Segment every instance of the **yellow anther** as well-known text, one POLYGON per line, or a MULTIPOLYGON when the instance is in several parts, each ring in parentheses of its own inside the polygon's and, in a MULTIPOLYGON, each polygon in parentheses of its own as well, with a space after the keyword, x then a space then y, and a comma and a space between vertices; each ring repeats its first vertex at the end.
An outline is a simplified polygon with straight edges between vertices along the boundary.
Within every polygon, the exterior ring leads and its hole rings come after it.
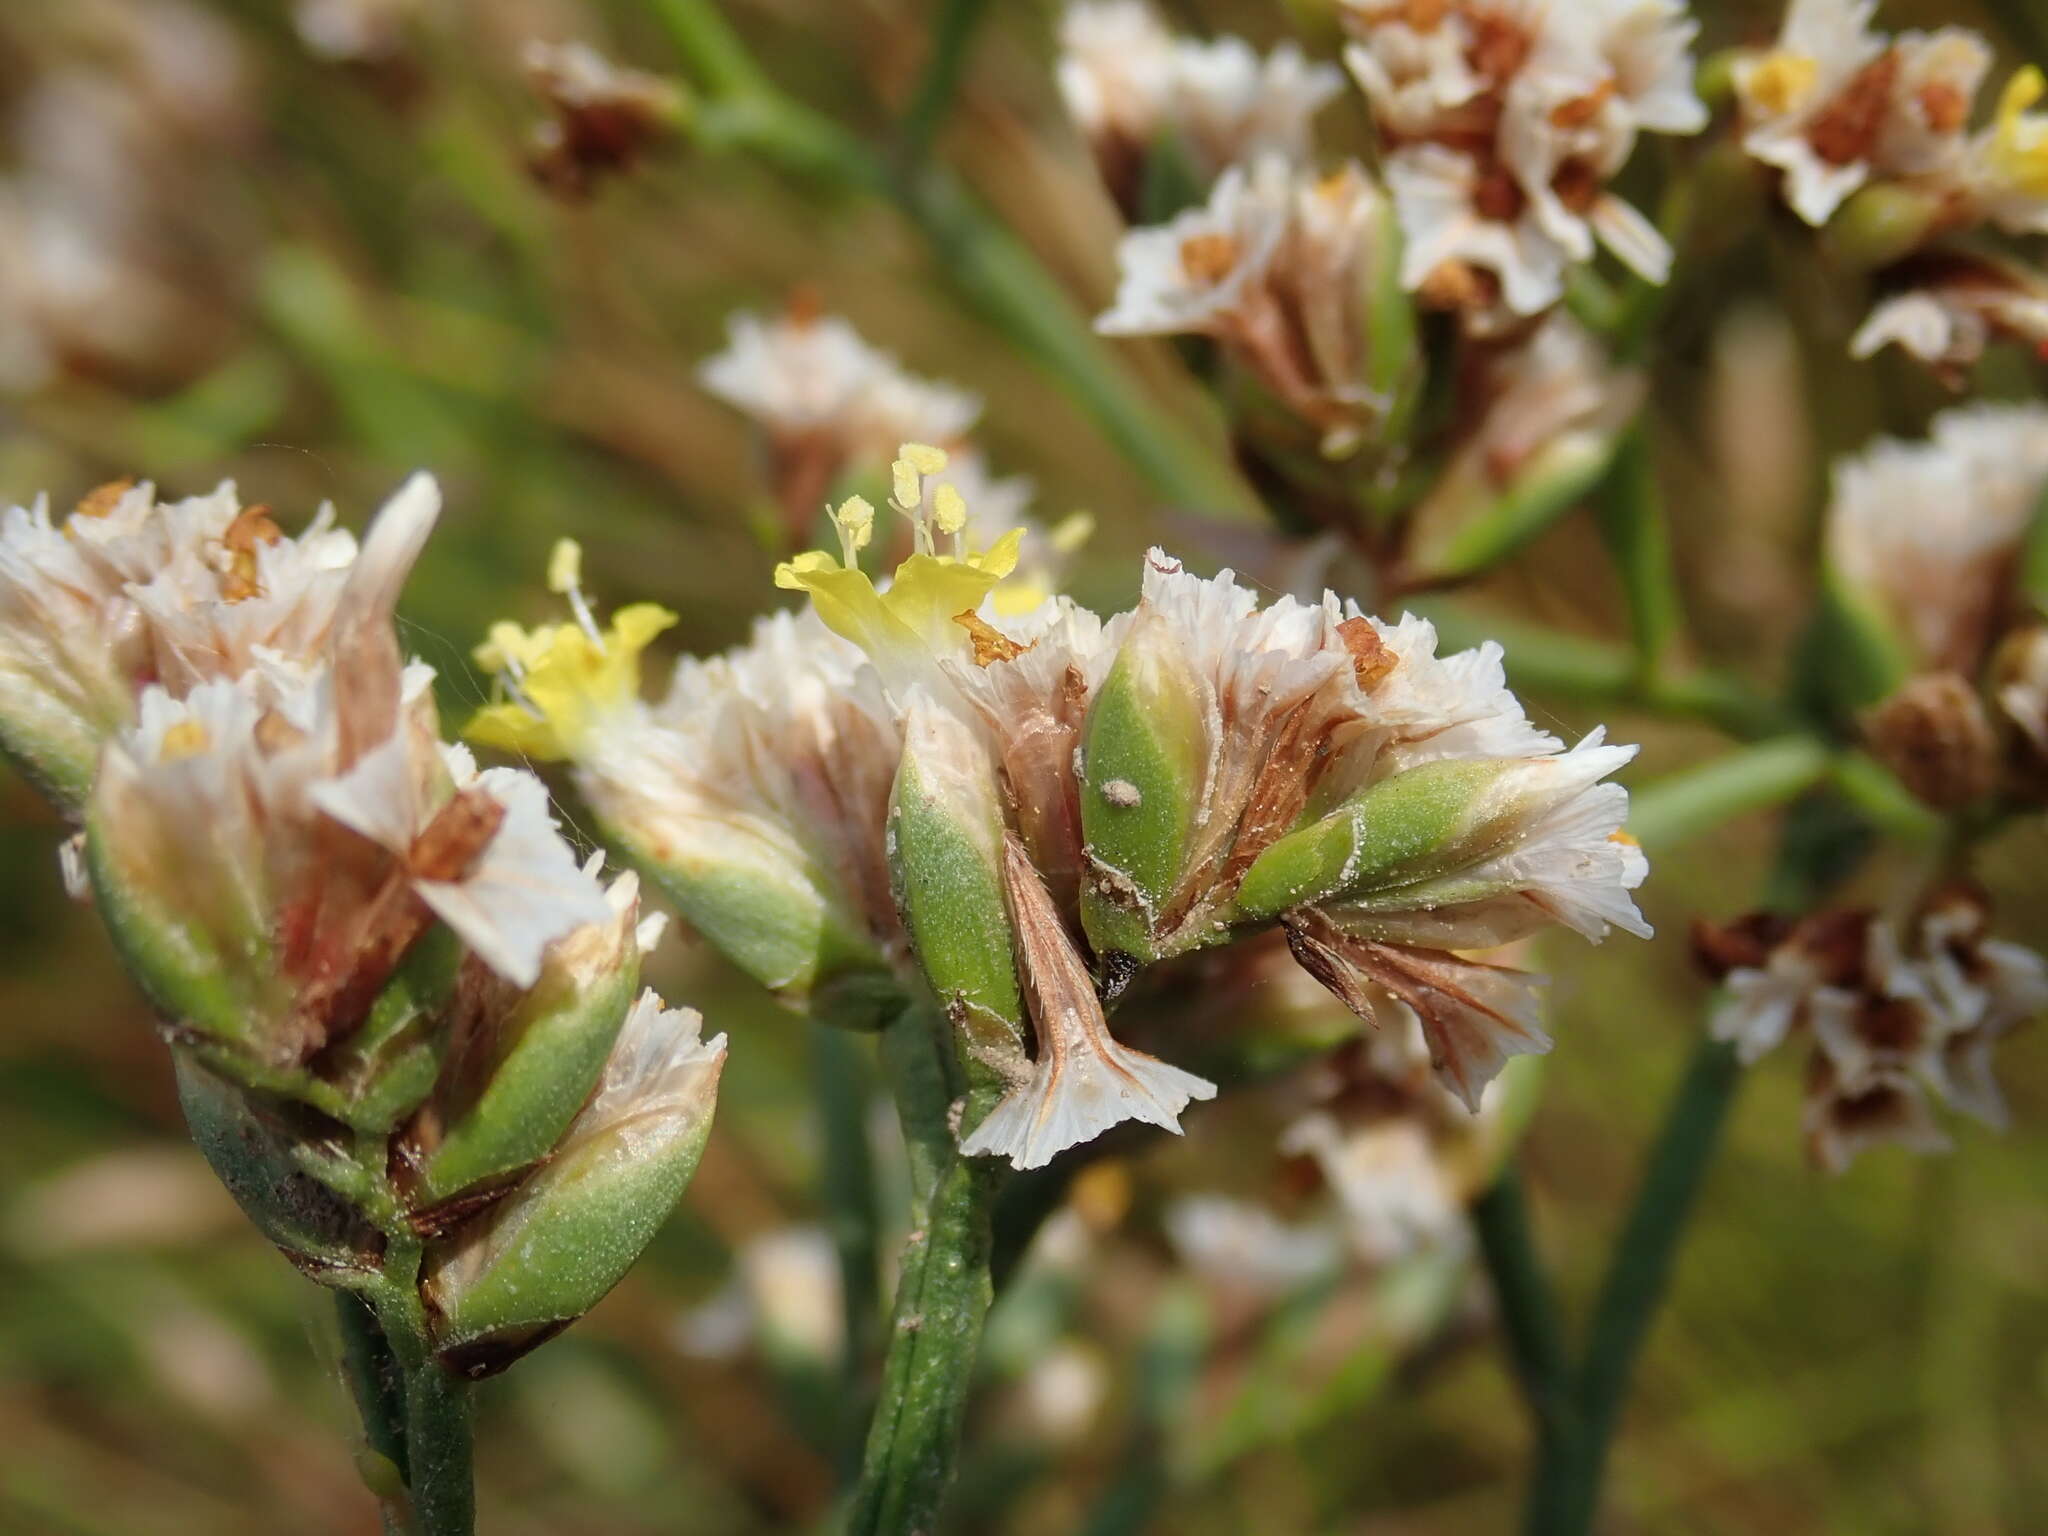
POLYGON ((922 504, 922 487, 921 478, 916 468, 908 459, 899 457, 892 464, 892 498, 896 505, 907 512, 916 510, 922 504))
POLYGON ((899 457, 910 464, 919 474, 934 475, 943 471, 948 463, 948 455, 944 450, 930 445, 912 442, 905 442, 899 446, 899 457))
POLYGON ((2003 90, 1997 107, 1992 152, 2000 171, 2020 190, 2035 197, 2048 196, 2048 121, 2027 113, 2048 91, 2048 82, 2039 68, 2030 64, 2016 71, 2003 90))
POLYGON ((1746 93, 1757 108, 1772 114, 1783 114, 1798 110, 1816 84, 1819 71, 1817 61, 1807 55, 1779 50, 1760 59, 1750 71, 1745 82, 1746 93))
POLYGON ((210 746, 210 738, 202 723, 194 719, 186 719, 171 726, 164 734, 160 752, 160 759, 167 762, 193 757, 205 752, 210 746))
POLYGON ((854 550, 864 548, 871 540, 875 514, 872 504, 862 497, 855 495, 847 498, 831 516, 834 523, 841 532, 843 540, 854 550))
POLYGON ((935 489, 933 504, 933 519, 940 532, 950 535, 959 533, 964 529, 967 519, 967 506, 961 494, 952 484, 941 484, 935 489))
POLYGON ((557 594, 567 594, 581 587, 582 548, 578 542, 569 538, 560 538, 554 544, 548 562, 546 579, 549 590, 557 594))
POLYGON ((1092 513, 1083 510, 1073 512, 1059 522, 1049 533, 1048 541, 1053 550, 1060 555, 1071 555, 1084 546, 1096 531, 1096 521, 1092 513))

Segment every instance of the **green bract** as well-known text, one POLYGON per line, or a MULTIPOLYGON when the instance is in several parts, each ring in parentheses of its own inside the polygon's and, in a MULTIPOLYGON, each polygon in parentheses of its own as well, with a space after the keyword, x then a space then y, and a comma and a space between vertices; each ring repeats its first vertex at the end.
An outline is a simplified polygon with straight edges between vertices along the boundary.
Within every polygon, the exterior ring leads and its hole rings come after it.
POLYGON ((1144 960, 1154 958, 1154 930, 1184 871, 1212 753, 1205 687, 1191 668, 1169 624, 1154 613, 1142 611, 1089 709, 1083 740, 1085 773, 1080 806, 1089 866, 1082 896, 1082 918, 1090 941, 1099 953, 1122 952, 1144 960))

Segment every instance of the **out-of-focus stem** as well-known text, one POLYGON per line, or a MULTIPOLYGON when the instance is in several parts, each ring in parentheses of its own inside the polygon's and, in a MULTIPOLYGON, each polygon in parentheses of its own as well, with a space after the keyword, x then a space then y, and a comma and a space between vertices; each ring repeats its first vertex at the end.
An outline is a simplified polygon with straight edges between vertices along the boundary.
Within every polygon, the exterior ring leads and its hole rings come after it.
POLYGON ((1443 651, 1472 646, 1492 638, 1503 646, 1511 683, 1519 689, 1562 696, 1590 704, 1638 707, 1658 713, 1702 719, 1735 737, 1750 739, 1787 733, 1798 724, 1784 707, 1724 673, 1704 669, 1669 675, 1644 676, 1629 649, 1599 640, 1565 634, 1533 624, 1478 615, 1454 601, 1428 600, 1415 605, 1436 624, 1443 651))
POLYGON ((1675 1255, 1742 1074, 1731 1046, 1707 1039, 1698 1046, 1667 1116, 1597 1301, 1583 1359, 1572 1386, 1571 1414, 1543 1438, 1526 1527, 1533 1536, 1581 1536, 1592 1528, 1609 1448, 1638 1354, 1664 1294, 1675 1255))
POLYGON ((928 158, 933 142, 955 98, 970 43, 976 29, 988 10, 988 0, 942 0, 933 33, 932 52, 916 91, 902 119, 898 139, 898 161, 906 171, 918 167, 928 158))
POLYGON ((864 1386, 879 1315, 876 1231, 875 1174, 867 1137, 871 1072, 847 1031, 822 1022, 812 1024, 812 1067, 823 1138, 822 1198, 840 1269, 844 1342, 844 1388, 850 1433, 856 1434, 865 1411, 864 1386))
POLYGON ((365 1480, 379 1499, 387 1532, 404 1536, 409 1519, 404 1491, 407 1468, 403 1375, 380 1322, 368 1304, 354 1292, 337 1290, 333 1294, 341 1342, 344 1371, 363 1426, 367 1451, 373 1460, 361 1464, 365 1480))
POLYGON ((1563 1432, 1570 1410, 1570 1368, 1554 1298, 1534 1242, 1518 1172, 1511 1162, 1473 1206, 1472 1216, 1500 1314, 1502 1330, 1518 1382, 1545 1444, 1563 1432))
POLYGON ((959 1156, 952 1126, 953 1106, 967 1091, 942 1012, 923 1006, 906 1009, 884 1034, 883 1050, 897 1096, 911 1161, 913 1230, 906 1242, 882 1384, 846 1529, 847 1536, 889 1536, 931 1530, 952 1477, 980 1339, 990 1301, 990 1214, 999 1184, 1000 1164, 959 1156))
POLYGON ((940 269, 983 315, 1057 377, 1103 432, 1162 496, 1186 508, 1226 514, 1249 512, 1245 490, 1212 449, 1152 407, 1108 353, 1072 300, 1021 241, 994 219, 941 165, 912 165, 902 171, 830 119, 786 97, 766 80, 710 0, 658 0, 658 15, 712 96, 696 117, 696 135, 706 147, 757 154, 789 173, 892 200, 930 243, 940 269))
POLYGON ((1618 448, 1594 500, 1598 526, 1617 571, 1627 601, 1637 670, 1644 678, 1657 678, 1681 626, 1682 612, 1662 498, 1658 488, 1645 417, 1640 416, 1618 448))
POLYGON ((1632 793, 1628 830, 1655 855, 1745 813, 1786 803, 1822 779, 1833 766, 1833 754, 1827 744, 1812 736, 1798 734, 1768 739, 1656 781, 1632 793))

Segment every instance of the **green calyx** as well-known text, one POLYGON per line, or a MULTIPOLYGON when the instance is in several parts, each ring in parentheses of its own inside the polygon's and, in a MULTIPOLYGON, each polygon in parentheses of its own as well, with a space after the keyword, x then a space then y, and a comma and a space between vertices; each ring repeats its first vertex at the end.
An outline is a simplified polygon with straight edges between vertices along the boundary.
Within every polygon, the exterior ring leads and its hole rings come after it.
POLYGON ((1235 896, 1236 915, 1242 920, 1267 921, 1292 908, 1446 873, 1469 863, 1497 839, 1515 807, 1513 795, 1503 804, 1488 792, 1503 770, 1498 762, 1442 761, 1407 770, 1378 783, 1321 819, 1278 840, 1251 866, 1235 896))
POLYGON ((1080 809, 1089 865, 1082 895, 1082 918, 1089 940, 1099 954, 1123 953, 1145 961, 1156 957, 1158 928, 1184 874, 1208 773, 1211 749, 1208 701, 1171 628, 1154 613, 1141 612, 1089 711, 1083 735, 1084 775, 1080 809))

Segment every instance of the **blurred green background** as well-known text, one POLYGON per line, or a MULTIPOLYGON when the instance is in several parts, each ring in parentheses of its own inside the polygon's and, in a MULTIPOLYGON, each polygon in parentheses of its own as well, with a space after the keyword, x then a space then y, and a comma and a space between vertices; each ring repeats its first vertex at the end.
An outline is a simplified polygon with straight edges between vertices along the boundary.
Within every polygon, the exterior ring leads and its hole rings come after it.
MULTIPOLYGON (((1127 603, 1143 545, 1162 538, 1209 567, 1232 553, 1157 499, 1065 392, 955 293, 920 235, 885 203, 677 144, 579 206, 553 201, 522 172, 523 144, 543 113, 517 66, 527 39, 587 39, 624 64, 676 71, 657 0, 305 0, 14 0, 0 9, 0 499, 71 501, 130 472, 185 495, 230 476, 289 525, 329 498, 355 528, 411 468, 437 472, 450 508, 406 600, 410 643, 439 669, 451 719, 480 695, 465 652, 490 618, 548 612, 538 573, 554 537, 580 537, 596 595, 675 607, 679 649, 729 645, 776 595, 750 520, 764 497, 751 434, 692 379, 734 307, 772 308, 802 284, 909 366, 987 397, 977 439, 999 471, 1033 476, 1045 521, 1085 506, 1101 528, 1072 584, 1084 599, 1127 603), (322 16, 365 26, 357 58, 315 51, 322 16)), ((373 1531, 319 1297, 241 1222, 182 1137, 165 1057, 90 913, 64 899, 54 850, 63 830, 21 782, 0 778, 0 1530, 90 1535, 373 1531)), ((2048 1040, 2033 1030, 2002 1056, 2016 1129, 2002 1138, 1960 1123, 1950 1158, 1877 1153, 1834 1182, 1803 1163, 1794 1063, 1771 1060, 1748 1083, 1633 1397, 1614 1467, 1613 1530, 1981 1533, 2048 1529, 2048 1040)), ((1195 1115, 1189 1145, 1139 1154, 1084 1187, 1062 1239, 999 1310, 957 1520, 972 1532, 1471 1532, 1512 1528, 1528 1433, 1475 1292, 1439 1331, 1401 1345, 1403 1295, 1363 1277, 1269 1315, 1174 1272, 1157 1218, 1166 1198, 1221 1178, 1242 1195, 1284 1194, 1255 1116, 1195 1115)), ((843 1404, 815 1328, 837 1303, 815 1288, 818 1134, 809 1108, 815 1043, 687 942, 669 944, 654 979, 734 1038, 717 1132, 685 1206, 642 1266, 584 1324, 482 1393, 483 1528, 502 1535, 807 1530, 827 1514, 843 1404)), ((1758 226, 1678 291, 1656 353, 1659 444, 1702 655, 1771 682, 1802 609, 1825 460, 1879 430, 1913 430, 1943 396, 1904 367, 1847 364, 1841 342, 1861 310, 1800 243, 1758 226)), ((1753 905, 1772 829, 1743 823, 1657 862, 1644 902, 1659 941, 1552 948, 1556 1050, 1525 1158, 1543 1248, 1575 1313, 1591 1291, 1704 1000, 1682 941, 1687 920, 1753 905)), ((1107 300, 1118 224, 1050 87, 1052 6, 992 6, 941 150, 1086 310, 1107 300)), ((778 84, 863 134, 884 135, 927 53, 927 7, 912 0, 747 0, 728 9, 778 84)), ((1622 629, 1590 532, 1568 521, 1473 606, 1597 635, 1622 629)), ((2048 838, 2036 823, 2010 832, 1987 865, 2010 937, 2048 943, 2048 838)), ((1131 382, 1225 463, 1221 426, 1166 346, 1118 348, 1131 382)), ((1634 783, 1721 750, 1710 732, 1622 715, 1612 733, 1647 743, 1634 783)), ((1166 5, 1181 26, 1283 35, 1277 6, 1166 5)), ((1702 6, 1714 46, 1769 33, 1764 6, 1702 6)), ((1967 7, 1898 4, 1888 24, 1982 19, 1967 7)), ((1597 716, 1536 697, 1532 710, 1574 736, 1597 716)), ((1333 142, 1360 133, 1350 100, 1325 116, 1333 142)))

